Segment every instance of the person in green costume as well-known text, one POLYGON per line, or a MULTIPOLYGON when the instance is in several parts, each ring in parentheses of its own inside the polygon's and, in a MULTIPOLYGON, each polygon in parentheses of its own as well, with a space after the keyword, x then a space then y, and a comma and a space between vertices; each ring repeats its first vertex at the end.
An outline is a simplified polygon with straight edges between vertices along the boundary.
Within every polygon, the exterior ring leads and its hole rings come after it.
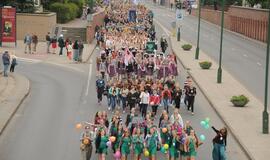
POLYGON ((179 146, 180 154, 180 159, 178 160, 187 160, 187 156, 188 156, 186 151, 185 150, 185 146, 184 148, 186 140, 188 135, 187 134, 185 131, 186 130, 183 130, 181 136, 180 135, 181 142, 179 146))
POLYGON ((176 160, 178 158, 179 154, 178 147, 179 149, 179 138, 177 134, 177 131, 175 130, 173 130, 172 133, 170 140, 169 147, 169 159, 172 160, 176 160))
POLYGON ((187 137, 185 145, 185 151, 187 152, 188 158, 187 156, 188 160, 195 160, 195 159, 197 155, 197 151, 198 147, 203 143, 201 142, 200 142, 196 135, 194 130, 190 130, 190 136, 187 137))
POLYGON ((143 152, 143 137, 141 133, 141 129, 138 127, 134 129, 134 134, 132 138, 132 140, 134 151, 135 157, 134 155, 134 160, 141 160, 141 155, 143 152))
POLYGON ((161 132, 160 133, 162 144, 164 144, 168 143, 167 139, 168 141, 169 132, 169 128, 168 130, 169 126, 169 117, 166 113, 164 116, 164 119, 162 120, 160 124, 160 128, 161 132), (165 128, 167 128, 167 132, 163 133, 165 132, 162 132, 162 129, 165 128))
POLYGON ((157 148, 160 143, 160 137, 158 133, 156 131, 156 126, 152 126, 150 129, 150 131, 148 135, 146 136, 145 143, 146 148, 149 152, 149 160, 155 160, 156 158, 157 148))
POLYGON ((131 143, 132 141, 130 137, 129 131, 127 128, 124 132, 121 142, 121 155, 122 155, 121 159, 123 160, 127 160, 127 157, 130 153, 130 149, 131 143))
POLYGON ((115 151, 120 150, 120 142, 122 138, 123 132, 123 128, 122 123, 118 123, 117 130, 116 136, 115 134, 116 139, 115 143, 113 145, 113 150, 115 151))
POLYGON ((98 156, 98 160, 105 160, 105 156, 107 153, 107 143, 109 140, 107 135, 106 134, 105 130, 102 128, 100 128, 97 134, 96 141, 96 151, 99 155, 98 156))

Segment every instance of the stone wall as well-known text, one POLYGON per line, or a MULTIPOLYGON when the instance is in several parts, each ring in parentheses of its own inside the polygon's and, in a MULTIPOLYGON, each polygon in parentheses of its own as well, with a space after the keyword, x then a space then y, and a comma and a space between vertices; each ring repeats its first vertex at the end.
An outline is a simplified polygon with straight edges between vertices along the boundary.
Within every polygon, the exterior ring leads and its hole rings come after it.
MULTIPOLYGON (((267 10, 242 7, 235 6, 231 6, 228 10, 224 15, 224 27, 229 30, 242 34, 250 38, 265 42, 267 38, 268 14, 267 10)), ((202 8, 201 13, 201 17, 206 20, 214 24, 219 25, 220 25, 221 21, 221 11, 217 11, 209 9, 202 8)), ((192 14, 197 16, 197 10, 194 10, 192 14)))
POLYGON ((104 24, 105 10, 103 9, 98 12, 93 14, 93 19, 89 25, 87 27, 87 42, 90 43, 93 41, 95 33, 95 26, 100 26, 104 24))
POLYGON ((39 13, 35 14, 21 13, 17 13, 17 21, 16 19, 17 25, 17 39, 19 40, 23 40, 26 33, 35 34, 38 36, 40 42, 45 40, 45 36, 52 28, 56 26, 56 14, 54 13, 39 13))

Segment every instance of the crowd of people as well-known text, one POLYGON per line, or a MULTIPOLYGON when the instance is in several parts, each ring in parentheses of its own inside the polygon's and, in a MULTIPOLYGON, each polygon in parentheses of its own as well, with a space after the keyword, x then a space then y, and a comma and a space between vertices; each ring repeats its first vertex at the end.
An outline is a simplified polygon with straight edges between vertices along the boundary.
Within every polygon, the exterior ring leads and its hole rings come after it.
POLYGON ((17 56, 16 58, 15 54, 11 54, 10 52, 6 51, 2 54, 2 62, 4 67, 3 70, 3 75, 4 77, 8 77, 8 69, 11 73, 15 71, 15 66, 18 65, 17 60, 17 56))
POLYGON ((56 50, 58 46, 59 48, 59 56, 63 56, 64 54, 64 47, 66 51, 66 55, 69 60, 73 60, 75 62, 82 62, 82 58, 84 46, 84 44, 82 40, 74 40, 72 43, 72 40, 67 37, 65 40, 62 33, 59 37, 58 39, 56 35, 52 37, 49 31, 46 36, 47 50, 48 55, 49 53, 56 54, 56 50))
MULTIPOLYGON (((144 6, 140 4, 136 5, 118 0, 114 0, 106 9, 107 13, 105 17, 105 26, 96 27, 96 38, 100 49, 96 61, 98 77, 96 84, 98 104, 104 102, 103 97, 105 97, 108 111, 101 111, 97 112, 93 123, 85 122, 84 131, 81 137, 81 147, 83 155, 86 159, 90 157, 90 142, 95 143, 95 150, 98 155, 98 160, 106 160, 106 154, 112 153, 116 160, 120 159, 125 160, 129 159, 140 160, 143 156, 153 160, 159 159, 156 152, 160 151, 168 160, 195 160, 197 156, 197 150, 203 143, 197 135, 189 121, 184 122, 180 113, 180 106, 184 104, 191 115, 194 115, 194 102, 196 94, 196 89, 193 85, 190 77, 187 78, 182 89, 177 81, 178 72, 177 67, 177 63, 175 55, 167 50, 168 45, 165 37, 161 36, 160 47, 157 47, 157 39, 153 22, 153 16, 149 10, 144 6), (149 52, 147 49, 147 43, 155 41, 155 49, 149 52), (136 22, 130 15, 130 10, 136 10, 136 22), (113 115, 110 119, 108 115, 113 115)), ((213 127, 218 136, 213 141, 215 145, 215 153, 218 158, 226 144, 226 128, 218 130, 213 127)))

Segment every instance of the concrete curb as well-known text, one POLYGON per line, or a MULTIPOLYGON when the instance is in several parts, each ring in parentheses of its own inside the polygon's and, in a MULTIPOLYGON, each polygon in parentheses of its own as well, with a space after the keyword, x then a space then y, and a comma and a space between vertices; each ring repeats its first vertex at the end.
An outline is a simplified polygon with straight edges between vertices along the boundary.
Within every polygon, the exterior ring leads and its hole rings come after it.
POLYGON ((0 128, 0 135, 2 134, 13 117, 21 105, 27 97, 29 95, 31 86, 30 83, 30 82, 26 77, 19 74, 15 74, 13 75, 9 75, 11 76, 15 79, 16 85, 16 93, 12 95, 12 97, 8 99, 7 100, 8 103, 6 103, 7 106, 12 107, 12 111, 8 114, 10 114, 9 116, 4 123, 3 127, 0 128))
MULTIPOLYGON (((175 54, 177 58, 183 67, 187 72, 187 73, 192 79, 196 85, 201 91, 204 96, 210 105, 214 110, 227 127, 232 134, 232 135, 240 146, 241 148, 249 159, 251 160, 255 160, 255 159, 244 144, 240 141, 239 137, 235 134, 235 132, 229 124, 225 119, 222 114, 220 114, 218 110, 216 108, 212 101, 209 97, 207 93, 201 86, 197 79, 195 79, 191 72, 190 73, 189 68, 187 68, 183 62, 177 54, 175 54)), ((176 53, 173 47, 171 47, 173 53, 176 53)), ((171 40, 171 35, 169 38, 170 42, 171 40)))
POLYGON ((93 49, 86 59, 87 60, 83 61, 83 63, 87 63, 90 59, 95 50, 97 46, 96 40, 95 42, 94 40, 95 45, 93 49))

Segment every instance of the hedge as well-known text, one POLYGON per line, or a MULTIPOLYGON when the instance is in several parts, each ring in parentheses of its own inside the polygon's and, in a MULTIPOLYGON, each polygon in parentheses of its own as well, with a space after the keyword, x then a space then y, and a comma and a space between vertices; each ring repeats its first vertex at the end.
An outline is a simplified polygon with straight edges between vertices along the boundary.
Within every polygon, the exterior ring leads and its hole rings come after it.
POLYGON ((65 23, 76 18, 78 14, 78 11, 79 9, 77 5, 73 3, 61 3, 55 2, 57 3, 52 3, 50 6, 50 11, 58 13, 57 14, 57 22, 60 23, 65 23))
POLYGON ((81 16, 83 12, 83 7, 86 2, 85 0, 70 0, 69 2, 76 4, 78 7, 77 18, 81 17, 81 16))

